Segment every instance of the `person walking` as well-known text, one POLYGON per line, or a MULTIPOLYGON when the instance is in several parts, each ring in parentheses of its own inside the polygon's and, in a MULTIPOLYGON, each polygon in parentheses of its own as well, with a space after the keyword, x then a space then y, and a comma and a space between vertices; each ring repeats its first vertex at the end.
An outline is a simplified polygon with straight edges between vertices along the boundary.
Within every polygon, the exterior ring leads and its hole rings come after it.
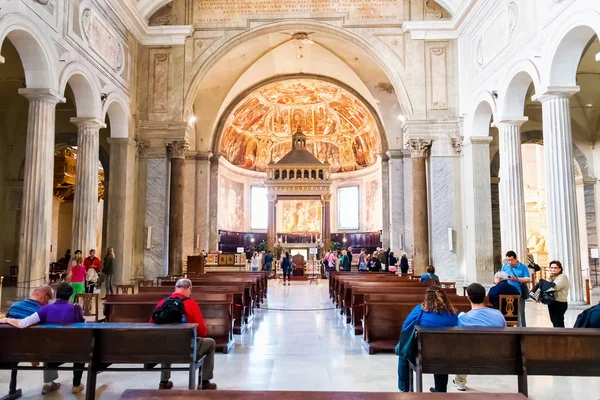
POLYGON ((271 272, 272 268, 273 257, 271 253, 271 251, 267 251, 267 252, 264 257, 265 265, 267 273, 267 275, 270 279, 271 276, 271 272))
POLYGON ((529 296, 529 289, 526 285, 531 282, 530 273, 528 268, 518 260, 517 254, 513 251, 508 251, 506 254, 506 261, 501 271, 506 273, 508 276, 508 283, 512 285, 518 289, 521 296, 520 308, 521 320, 521 327, 526 327, 526 319, 525 312, 526 300, 529 296))
POLYGON ((102 272, 105 278, 104 280, 106 288, 104 300, 108 294, 113 294, 112 282, 113 280, 115 268, 114 267, 115 259, 114 248, 112 247, 107 248, 105 256, 102 263, 103 267, 102 268, 102 272))
POLYGON ((291 278, 292 262, 288 252, 286 252, 284 257, 281 263, 281 267, 283 272, 283 281, 284 281, 283 285, 287 284, 286 283, 286 276, 288 280, 288 287, 290 284, 291 278))
POLYGON ((70 271, 67 275, 67 282, 70 282, 73 289, 73 293, 70 301, 74 303, 75 296, 76 294, 85 292, 85 287, 84 287, 87 275, 86 267, 83 264, 83 259, 80 254, 76 260, 76 265, 72 267, 70 271))
MULTIPOLYGON (((458 317, 458 326, 495 327, 501 328, 506 326, 506 321, 502 313, 498 310, 493 308, 489 308, 484 304, 486 292, 484 287, 478 283, 473 283, 467 287, 467 295, 471 305, 471 310, 466 313, 461 313, 458 317)), ((453 381, 454 386, 460 391, 466 391, 467 375, 457 375, 453 381)))
POLYGON ((401 274, 405 275, 408 274, 409 266, 407 255, 408 254, 404 252, 401 256, 400 263, 401 274))
POLYGON ((258 252, 255 251, 252 257, 251 262, 251 268, 252 272, 258 272, 261 259, 261 258, 258 252))
MULTIPOLYGON (((211 338, 207 337, 208 331, 197 302, 191 298, 192 290, 192 282, 188 279, 179 279, 175 285, 175 289, 172 295, 167 298, 160 301, 154 310, 149 323, 161 324, 184 323, 197 324, 196 354, 198 358, 204 356, 204 362, 198 384, 198 390, 217 390, 217 385, 209 381, 213 379, 214 369, 214 357, 216 346, 215 340, 211 338), (182 311, 179 315, 174 315, 173 308, 182 311)), ((174 384, 170 381, 171 375, 170 364, 161 364, 161 379, 159 385, 159 389, 171 389, 174 384)))
POLYGON ((550 278, 550 282, 554 284, 554 295, 555 301, 548 304, 548 309, 550 318, 554 327, 565 327, 564 317, 568 307, 568 295, 570 284, 568 277, 564 274, 562 265, 559 260, 554 260, 549 263, 550 278))

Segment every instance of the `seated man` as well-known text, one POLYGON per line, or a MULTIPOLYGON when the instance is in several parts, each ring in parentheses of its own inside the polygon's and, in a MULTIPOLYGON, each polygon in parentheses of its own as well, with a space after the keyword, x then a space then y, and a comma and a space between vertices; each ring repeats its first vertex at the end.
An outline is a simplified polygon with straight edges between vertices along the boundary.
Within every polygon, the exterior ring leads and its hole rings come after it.
POLYGON ((494 308, 499 310, 500 304, 500 295, 520 295, 519 290, 508 282, 508 276, 506 272, 500 271, 495 274, 494 278, 495 286, 489 289, 488 296, 490 302, 494 308))
MULTIPOLYGON (((192 282, 188 279, 181 279, 176 282, 175 288, 175 292, 169 297, 160 301, 154 311, 150 321, 158 324, 173 323, 193 323, 197 324, 197 353, 198 357, 205 356, 202 372, 202 376, 199 377, 199 389, 206 390, 213 390, 217 389, 217 385, 209 381, 213 378, 215 342, 212 338, 207 338, 207 328, 198 305, 195 301, 189 298, 192 292, 192 282), (174 316, 172 311, 180 302, 183 306, 183 314, 174 316)), ((170 364, 162 364, 162 368, 168 368, 161 371, 161 381, 159 385, 159 389, 172 389, 173 383, 169 380, 171 376, 170 364)))
MULTIPOLYGON (((29 316, 23 319, 5 318, 0 321, 0 323, 7 323, 19 328, 25 328, 38 323, 59 324, 68 324, 80 322, 85 322, 82 309, 79 305, 74 305, 69 303, 69 299, 73 293, 73 288, 67 283, 61 283, 57 288, 56 295, 57 299, 55 303, 45 305, 29 316)), ((84 386, 81 381, 85 364, 81 363, 75 363, 74 367, 80 369, 74 372, 72 393, 75 394, 84 391, 84 386)), ((51 369, 56 368, 61 364, 50 363, 46 366, 51 369)))
MULTIPOLYGON (((486 307, 484 303, 485 299, 485 288, 481 285, 477 283, 473 283, 467 287, 467 295, 471 304, 472 309, 466 313, 461 313, 458 317, 458 326, 500 327, 506 327, 506 322, 504 317, 501 312, 496 309, 486 307)), ((467 375, 456 375, 453 382, 459 391, 466 391, 467 375)))

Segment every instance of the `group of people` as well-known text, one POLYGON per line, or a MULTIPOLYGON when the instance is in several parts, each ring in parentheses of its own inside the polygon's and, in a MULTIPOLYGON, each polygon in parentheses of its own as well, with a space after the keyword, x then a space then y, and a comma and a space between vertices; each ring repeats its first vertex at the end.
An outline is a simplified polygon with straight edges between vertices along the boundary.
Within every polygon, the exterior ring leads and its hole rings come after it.
POLYGON ((261 252, 248 250, 246 253, 247 262, 250 266, 251 272, 257 272, 260 270, 267 271, 270 277, 273 266, 274 258, 272 253, 270 250, 261 252))
MULTIPOLYGON (((368 253, 366 248, 362 248, 358 256, 358 272, 364 272, 368 271, 373 272, 396 272, 398 261, 399 261, 389 249, 378 248, 372 253, 368 253)), ((354 255, 352 246, 347 248, 335 251, 333 250, 326 252, 322 261, 326 271, 336 270, 350 272, 352 267, 354 255)), ((400 262, 400 266, 402 273, 407 274, 409 267, 407 254, 403 252, 400 262)))
POLYGON ((109 247, 106 251, 105 256, 102 261, 97 257, 95 249, 90 249, 88 257, 83 258, 81 250, 76 250, 72 258, 68 249, 64 259, 69 259, 66 276, 66 282, 70 283, 73 289, 73 294, 70 299, 72 303, 77 293, 94 293, 95 289, 100 286, 103 281, 106 287, 106 294, 113 294, 113 289, 112 284, 115 271, 115 256, 113 247, 109 247))

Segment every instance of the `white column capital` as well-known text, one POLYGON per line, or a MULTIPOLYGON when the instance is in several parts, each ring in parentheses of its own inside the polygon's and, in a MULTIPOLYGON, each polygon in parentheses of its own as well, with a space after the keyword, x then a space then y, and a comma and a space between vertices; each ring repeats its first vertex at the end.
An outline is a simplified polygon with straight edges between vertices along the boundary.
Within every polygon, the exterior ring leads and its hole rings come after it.
POLYGON ((493 137, 489 136, 470 136, 468 141, 470 145, 476 145, 480 144, 484 145, 488 145, 493 141, 493 137))
POLYGON ((539 101, 543 103, 551 100, 565 98, 569 98, 580 91, 580 86, 550 86, 543 89, 532 97, 532 100, 539 101))
POLYGON ((106 128, 106 124, 98 118, 92 117, 74 117, 70 119, 70 122, 77 126, 79 128, 87 128, 98 129, 106 128))
POLYGON ((53 104, 61 103, 65 103, 66 99, 57 92, 51 89, 45 88, 23 88, 18 90, 18 93, 28 99, 29 101, 36 100, 47 102, 53 104))
POLYGON ((506 127, 520 127, 530 119, 527 117, 502 117, 498 122, 494 122, 491 126, 500 129, 506 127))

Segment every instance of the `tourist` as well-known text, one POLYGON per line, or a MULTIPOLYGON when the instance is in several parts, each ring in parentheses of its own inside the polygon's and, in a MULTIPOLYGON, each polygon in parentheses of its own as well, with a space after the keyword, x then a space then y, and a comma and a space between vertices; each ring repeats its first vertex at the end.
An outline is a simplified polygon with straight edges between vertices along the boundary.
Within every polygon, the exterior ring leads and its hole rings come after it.
POLYGON ((113 247, 107 248, 105 256, 102 263, 103 267, 102 268, 102 272, 105 278, 104 279, 106 290, 105 296, 102 300, 106 299, 106 295, 113 294, 112 283, 114 275, 114 270, 115 256, 113 247))
POLYGON ((389 253, 390 249, 388 247, 388 250, 385 250, 385 252, 382 248, 380 252, 378 255, 379 260, 381 264, 382 269, 387 272, 389 272, 389 253))
POLYGON ((389 259, 389 268, 388 268, 390 272, 395 273, 396 271, 396 265, 398 261, 393 252, 391 252, 390 251, 388 261, 389 259))
POLYGON ((70 260, 68 264, 67 275, 69 274, 69 269, 74 266, 77 265, 77 258, 81 256, 83 261, 83 258, 81 250, 76 250, 73 256, 70 260))
POLYGON ((85 293, 94 293, 95 287, 98 280, 98 274, 101 270, 101 264, 100 259, 96 257, 96 252, 94 248, 89 251, 89 256, 85 258, 83 264, 88 272, 88 274, 86 277, 86 284, 85 293))
POLYGON ((526 300, 529 296, 529 288, 527 287, 527 283, 531 282, 529 269, 517 259, 517 254, 513 251, 508 251, 506 254, 506 262, 502 268, 502 271, 508 275, 508 283, 517 288, 522 298, 520 302, 521 327, 526 327, 526 323, 525 308, 526 300))
POLYGON ((286 276, 288 281, 288 286, 290 285, 292 268, 292 262, 288 252, 286 252, 284 258, 281 263, 281 267, 283 272, 283 281, 284 281, 283 285, 287 284, 286 283, 286 276))
POLYGON ((405 275, 408 274, 409 266, 407 255, 408 254, 404 252, 401 257, 400 264, 401 274, 405 275))
POLYGON ((327 256, 328 266, 328 270, 331 271, 336 269, 336 257, 334 251, 330 251, 329 254, 328 258, 327 256))
POLYGON ((554 260, 549 263, 550 278, 550 282, 554 284, 554 302, 548 303, 548 309, 550 318, 554 327, 565 327, 564 317, 568 307, 568 294, 570 286, 569 279, 564 273, 562 264, 558 260, 554 260))
POLYGON ((252 257, 251 262, 251 268, 252 272, 258 272, 261 259, 261 258, 258 252, 255 251, 252 257))
POLYGON ((342 255, 340 261, 340 270, 342 270, 348 272, 351 270, 351 266, 349 257, 347 251, 348 250, 342 250, 342 255))
MULTIPOLYGON (((493 308, 489 308, 484 304, 486 292, 484 287, 478 283, 473 283, 467 287, 467 295, 471 304, 471 310, 466 313, 461 313, 458 317, 458 326, 498 327, 506 327, 506 321, 502 313, 498 310, 493 308)), ((453 383, 459 391, 466 391, 467 375, 456 375, 453 383)))
MULTIPOLYGON (((53 304, 49 304, 45 305, 28 317, 21 319, 6 318, 0 321, 0 323, 7 323, 19 328, 26 328, 37 323, 50 324, 69 324, 81 322, 85 322, 82 309, 77 305, 69 304, 69 300, 73 294, 73 288, 67 283, 62 283, 57 287, 56 294, 57 301, 53 304)), ((74 363, 74 368, 80 369, 73 372, 73 381, 72 394, 76 394, 84 391, 84 386, 81 382, 85 363, 74 363)), ((44 388, 53 389, 48 392, 57 390, 60 386, 55 384, 52 380, 57 379, 56 373, 54 378, 45 383, 44 388)), ((50 370, 54 370, 63 363, 49 363, 45 366, 50 370)), ((49 374, 44 373, 44 380, 46 381, 49 374)))
POLYGON ((435 267, 431 265, 429 265, 426 270, 426 273, 421 276, 420 278, 420 282, 422 283, 440 285, 440 281, 438 276, 435 273, 435 267))
POLYGON ((73 294, 70 300, 74 303, 75 296, 80 293, 84 293, 85 289, 84 286, 87 274, 86 268, 83 264, 83 259, 80 254, 76 260, 76 265, 71 268, 70 274, 68 274, 67 282, 70 282, 73 289, 73 294))
POLYGON ((579 314, 574 325, 574 328, 596 328, 596 329, 600 328, 600 303, 596 305, 585 310, 579 314))
MULTIPOLYGON (((416 306, 407 317, 403 324, 402 331, 406 331, 416 320, 416 324, 424 328, 444 328, 457 326, 457 319, 456 310, 449 300, 445 292, 440 286, 433 285, 426 288, 425 297, 423 303, 416 306)), ((410 375, 409 366, 409 361, 404 354, 400 354, 398 364, 398 387, 401 392, 408 392, 410 375)), ((434 374, 435 387, 429 390, 433 392, 447 392, 448 374, 434 374)))
POLYGON ((348 271, 352 270, 351 269, 352 262, 353 256, 352 251, 353 251, 352 247, 348 247, 347 251, 348 261, 347 260, 348 266, 348 271))
POLYGON ((494 281, 495 285, 489 289, 488 296, 489 301, 494 309, 500 310, 500 295, 520 295, 519 291, 512 285, 508 281, 508 276, 505 272, 499 271, 494 276, 494 281))
POLYGON ((381 263, 379 259, 375 253, 374 253, 370 260, 369 265, 369 271, 372 272, 380 272, 382 267, 381 268, 381 263))
MULTIPOLYGON (((176 283, 174 293, 167 298, 160 301, 153 312, 150 322, 158 324, 178 323, 186 323, 197 324, 197 333, 196 354, 198 358, 205 356, 201 375, 199 377, 198 390, 213 390, 217 389, 217 385, 209 381, 213 379, 214 361, 214 356, 216 345, 214 339, 207 337, 207 327, 203 319, 200 308, 196 302, 190 298, 192 293, 192 282, 188 279, 179 279, 176 283), (172 311, 173 309, 172 304, 179 304, 180 301, 183 306, 183 313, 179 315, 173 315, 172 311)), ((171 373, 170 368, 171 364, 162 364, 161 379, 158 389, 171 389, 174 384, 170 381, 171 373)))
MULTIPOLYGON (((53 290, 49 285, 44 285, 35 289, 30 297, 24 300, 13 303, 10 307, 6 315, 7 318, 18 319, 23 319, 40 310, 43 306, 47 305, 54 295, 53 290)), ((44 385, 42 389, 42 394, 44 395, 55 391, 60 388, 60 383, 53 382, 58 379, 58 372, 55 370, 44 369, 43 373, 44 377, 44 385)))
POLYGON ((264 257, 265 265, 268 277, 270 277, 272 268, 273 257, 271 253, 271 251, 267 251, 266 255, 264 257))
POLYGON ((359 263, 358 268, 359 272, 368 271, 367 258, 366 250, 364 247, 361 251, 361 252, 359 255, 359 263))

